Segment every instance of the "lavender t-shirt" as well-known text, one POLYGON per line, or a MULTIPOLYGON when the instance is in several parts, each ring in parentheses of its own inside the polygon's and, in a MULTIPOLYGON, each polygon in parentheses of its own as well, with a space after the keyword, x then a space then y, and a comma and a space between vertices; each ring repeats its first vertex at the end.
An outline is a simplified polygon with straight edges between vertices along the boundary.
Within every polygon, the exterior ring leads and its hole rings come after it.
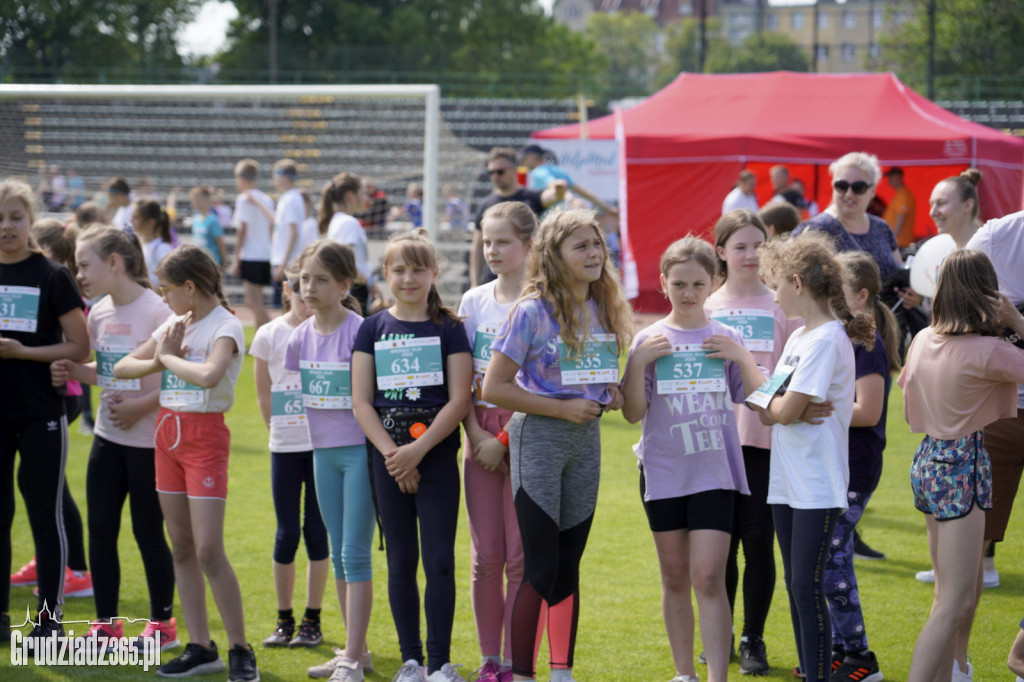
MULTIPOLYGON (((516 378, 517 383, 526 390, 542 396, 561 399, 582 398, 596 401, 602 404, 609 403, 608 383, 574 384, 563 383, 559 347, 561 329, 553 314, 550 304, 538 299, 527 299, 519 302, 502 325, 492 345, 492 350, 500 352, 521 366, 516 378)), ((591 299, 586 302, 591 324, 591 334, 608 334, 599 322, 597 304, 591 299)))
MULTIPOLYGON (((641 440, 634 446, 634 451, 643 466, 646 484, 645 500, 671 499, 711 490, 736 490, 743 494, 749 494, 733 403, 742 403, 745 397, 740 367, 731 361, 724 361, 727 391, 662 394, 657 393, 656 362, 651 362, 645 369, 645 388, 649 408, 643 419, 641 440)), ((631 352, 649 336, 663 334, 672 345, 699 345, 708 337, 715 334, 730 336, 742 344, 742 335, 732 328, 713 320, 705 327, 698 329, 680 329, 661 320, 640 332, 634 340, 631 352)))
MULTIPOLYGON (((316 330, 314 317, 308 318, 295 328, 288 341, 284 365, 287 370, 300 371, 300 361, 345 362, 351 363, 354 340, 364 318, 350 311, 344 322, 331 334, 321 334, 316 330)), ((357 422, 351 409, 320 409, 306 408, 311 443, 315 450, 365 444, 365 436, 357 422)))

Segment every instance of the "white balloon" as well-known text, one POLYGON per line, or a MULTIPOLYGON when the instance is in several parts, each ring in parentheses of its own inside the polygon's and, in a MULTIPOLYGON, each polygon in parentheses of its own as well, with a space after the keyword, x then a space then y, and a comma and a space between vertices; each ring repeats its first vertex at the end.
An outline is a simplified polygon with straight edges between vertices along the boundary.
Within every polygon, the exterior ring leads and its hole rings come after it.
POLYGON ((922 296, 930 298, 934 297, 939 270, 947 256, 956 249, 956 243, 952 236, 945 234, 939 234, 925 242, 918 250, 910 267, 910 284, 912 289, 922 296))

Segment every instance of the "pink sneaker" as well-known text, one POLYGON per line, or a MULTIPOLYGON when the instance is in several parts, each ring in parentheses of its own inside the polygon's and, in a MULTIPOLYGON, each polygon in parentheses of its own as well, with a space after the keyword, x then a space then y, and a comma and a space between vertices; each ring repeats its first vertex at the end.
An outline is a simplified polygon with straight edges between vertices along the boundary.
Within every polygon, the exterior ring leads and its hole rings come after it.
POLYGON ((476 682, 501 682, 502 678, 500 676, 500 667, 490 660, 487 660, 477 672, 476 682))
POLYGON ((131 639, 129 645, 136 649, 143 649, 145 640, 148 639, 156 639, 159 643, 161 652, 180 646, 180 642, 177 637, 176 622, 175 617, 167 621, 149 621, 140 635, 131 639))
POLYGON ((511 666, 506 666, 504 665, 500 667, 497 678, 499 682, 514 682, 514 677, 511 666))
MULTIPOLYGON (((64 597, 92 597, 94 593, 90 572, 86 571, 81 576, 77 575, 70 568, 66 568, 64 582, 64 597)), ((34 590, 34 595, 39 596, 39 590, 37 586, 34 590)))
POLYGON ((37 584, 36 558, 32 557, 29 561, 16 572, 10 575, 10 584, 12 587, 19 586, 32 586, 37 584))
POLYGON ((105 652, 110 649, 117 647, 120 639, 124 636, 122 621, 103 622, 99 620, 92 621, 91 627, 87 635, 76 639, 76 643, 80 646, 94 646, 97 651, 105 652), (91 639, 95 644, 90 644, 91 639))

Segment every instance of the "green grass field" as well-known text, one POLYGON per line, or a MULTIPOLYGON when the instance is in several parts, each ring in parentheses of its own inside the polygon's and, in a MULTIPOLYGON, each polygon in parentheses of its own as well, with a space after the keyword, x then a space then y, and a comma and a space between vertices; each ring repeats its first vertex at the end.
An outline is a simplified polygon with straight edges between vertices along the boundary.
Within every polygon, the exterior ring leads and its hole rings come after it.
MULTIPOLYGON (((640 432, 615 413, 604 417, 602 485, 593 530, 582 568, 582 595, 575 677, 582 680, 665 681, 675 675, 661 618, 659 576, 653 544, 638 496, 635 459, 631 447, 640 432)), ((911 434, 903 420, 900 390, 895 387, 891 398, 885 471, 861 525, 866 539, 889 556, 886 561, 858 562, 857 571, 870 641, 887 680, 906 680, 913 644, 931 606, 932 587, 913 580, 915 572, 929 567, 924 517, 913 508, 907 471, 919 438, 911 434)), ((301 680, 307 667, 331 657, 331 646, 345 643, 340 611, 329 585, 323 613, 324 644, 316 650, 267 650, 257 644, 272 630, 277 613, 270 568, 275 525, 270 489, 267 433, 257 412, 250 361, 247 357, 229 424, 233 436, 226 535, 227 550, 242 585, 248 639, 255 644, 262 680, 301 680)), ((1024 611, 1024 586, 1021 511, 1019 504, 1006 541, 998 546, 997 562, 1003 586, 985 591, 978 612, 971 646, 976 680, 1014 679, 1004 663, 1024 611)), ((469 598, 469 537, 463 510, 456 550, 459 589, 452 648, 453 662, 463 663, 466 678, 480 660, 469 598)), ((367 679, 388 681, 401 663, 386 594, 384 553, 375 551, 376 593, 369 638, 377 671, 367 679)), ((774 680, 794 680, 790 672, 797 663, 780 562, 778 583, 765 637, 774 680)), ((119 615, 140 619, 148 616, 148 599, 126 507, 119 541, 123 578, 119 615)), ((0 654, 0 680, 135 679, 144 674, 135 668, 13 668, 6 652, 0 654)), ((85 472, 90 439, 79 435, 73 425, 67 477, 76 500, 85 515, 85 472)), ((13 528, 13 553, 15 569, 32 555, 32 543, 24 513, 20 509, 13 528)), ((29 588, 13 588, 10 606, 15 623, 36 602, 29 588)), ((67 600, 65 620, 88 620, 94 616, 92 598, 67 600)), ((223 648, 227 643, 212 599, 208 596, 214 638, 223 648)), ((293 606, 299 614, 306 601, 301 580, 293 606)), ((730 678, 740 679, 737 663, 731 664, 730 678)), ((305 560, 300 548, 299 571, 304 574, 305 560)), ((543 653, 540 680, 547 677, 543 653)), ((179 637, 188 640, 179 621, 179 637)), ((177 654, 168 651, 165 661, 177 654)))

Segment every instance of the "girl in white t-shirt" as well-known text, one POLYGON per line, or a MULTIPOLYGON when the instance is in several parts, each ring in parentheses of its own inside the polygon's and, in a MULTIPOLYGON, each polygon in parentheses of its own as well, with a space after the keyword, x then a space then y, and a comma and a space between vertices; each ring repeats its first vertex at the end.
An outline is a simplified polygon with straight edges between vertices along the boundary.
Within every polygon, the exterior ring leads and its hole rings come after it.
POLYGON ((317 504, 312 447, 302 402, 301 381, 298 371, 288 371, 284 365, 286 348, 292 331, 311 314, 298 293, 298 270, 286 272, 282 295, 285 312, 256 331, 249 351, 254 360, 254 378, 260 412, 270 432, 271 482, 277 525, 273 558, 273 570, 279 617, 274 632, 262 641, 265 646, 313 647, 322 641, 320 614, 327 576, 329 555, 327 532, 317 504), (295 581, 295 554, 304 536, 309 564, 307 578, 307 606, 297 633, 292 607, 293 590, 295 581))
POLYGON ((151 199, 141 199, 136 201, 131 214, 132 227, 140 240, 152 287, 158 286, 156 271, 160 263, 173 248, 169 216, 159 203, 151 199))
POLYGON ((366 233, 358 219, 353 215, 364 211, 368 203, 368 199, 362 177, 351 173, 340 173, 324 186, 318 217, 320 235, 351 247, 354 253, 358 275, 352 286, 351 294, 356 298, 365 313, 368 309, 368 285, 372 272, 368 249, 366 233))
POLYGON ((948 256, 941 268, 932 305, 932 324, 914 338, 898 382, 904 390, 904 412, 913 432, 925 434, 910 469, 915 508, 925 513, 936 586, 932 610, 915 644, 908 681, 917 682, 930 681, 954 668, 954 636, 970 627, 980 591, 982 554, 986 523, 985 511, 992 508, 992 469, 982 429, 997 420, 1017 415, 1017 384, 1024 383, 1024 351, 999 337, 1007 326, 1024 337, 1024 318, 999 290, 999 282, 991 261, 982 251, 956 250, 948 256))
POLYGON ((643 420, 642 436, 634 449, 640 462, 640 482, 642 499, 657 550, 662 576, 664 618, 676 671, 674 682, 691 682, 696 679, 693 661, 694 621, 690 593, 696 594, 710 682, 723 682, 727 679, 731 613, 726 590, 726 565, 732 533, 735 498, 749 494, 733 406, 763 383, 764 377, 739 331, 706 316, 705 307, 717 265, 713 250, 707 242, 692 235, 672 243, 661 257, 661 287, 672 308, 668 316, 640 332, 633 342, 622 386, 624 399, 623 416, 631 423, 643 420))
POLYGON ((136 643, 141 646, 145 638, 156 638, 162 651, 178 645, 175 619, 171 618, 174 589, 171 554, 164 536, 163 519, 155 486, 153 430, 159 405, 159 378, 154 375, 134 380, 115 380, 112 369, 118 360, 146 342, 172 311, 151 288, 138 241, 112 226, 98 225, 86 229, 77 240, 78 279, 85 295, 98 300, 87 319, 91 344, 97 359, 84 365, 66 359, 53 362, 50 373, 56 386, 72 380, 101 387, 95 435, 89 459, 86 483, 88 507, 90 559, 94 567, 93 584, 97 615, 87 636, 103 648, 124 636, 118 606, 120 579, 118 540, 123 505, 129 495, 133 533, 142 558, 150 594, 150 619, 136 643))
MULTIPOLYGON (((735 408, 736 423, 742 448, 744 467, 751 495, 736 496, 733 537, 726 569, 726 587, 732 612, 739 583, 738 552, 741 542, 744 554, 743 591, 743 622, 738 652, 740 669, 744 674, 767 674, 769 667, 763 635, 776 584, 774 524, 767 501, 771 440, 771 428, 761 423, 758 413, 738 404, 735 408)), ((739 330, 744 335, 744 342, 760 366, 770 369, 776 367, 788 337, 803 323, 798 319, 788 320, 774 300, 774 293, 760 280, 758 248, 767 240, 767 229, 756 213, 745 209, 735 209, 722 216, 715 226, 714 238, 719 288, 708 298, 705 308, 711 318, 739 330)))
POLYGON ((854 354, 851 339, 870 348, 874 345, 874 322, 868 315, 851 315, 844 294, 840 267, 828 239, 810 233, 794 239, 770 241, 761 248, 760 272, 775 290, 775 300, 788 318, 802 318, 805 324, 788 339, 772 381, 747 400, 761 409, 763 423, 773 424, 768 502, 772 508, 789 594, 800 667, 807 680, 828 680, 831 672, 831 627, 823 581, 824 572, 836 520, 846 505, 849 476, 848 433, 854 402, 854 354), (765 400, 755 402, 760 394, 765 400))
POLYGON ((503 430, 514 412, 490 404, 482 399, 481 388, 495 335, 520 294, 532 237, 539 223, 532 210, 521 202, 509 201, 492 206, 484 213, 481 226, 484 256, 497 279, 470 290, 463 296, 459 309, 473 352, 475 409, 470 410, 464 422, 466 433, 463 473, 471 542, 471 594, 482 660, 477 679, 481 682, 505 682, 511 679, 511 614, 523 572, 523 550, 513 501, 508 458, 508 434, 503 430))
POLYGON ((135 379, 161 372, 160 408, 155 429, 156 486, 172 543, 175 571, 182 607, 191 641, 182 654, 157 670, 166 676, 181 676, 218 671, 225 667, 210 636, 206 611, 204 577, 208 580, 229 639, 230 680, 258 680, 255 655, 246 642, 241 594, 238 581, 225 552, 223 527, 226 502, 230 437, 223 415, 231 406, 245 348, 242 324, 229 310, 221 288, 220 270, 206 250, 194 245, 184 245, 167 256, 158 269, 159 291, 174 313, 141 346, 116 364, 114 374, 117 379, 135 379))

